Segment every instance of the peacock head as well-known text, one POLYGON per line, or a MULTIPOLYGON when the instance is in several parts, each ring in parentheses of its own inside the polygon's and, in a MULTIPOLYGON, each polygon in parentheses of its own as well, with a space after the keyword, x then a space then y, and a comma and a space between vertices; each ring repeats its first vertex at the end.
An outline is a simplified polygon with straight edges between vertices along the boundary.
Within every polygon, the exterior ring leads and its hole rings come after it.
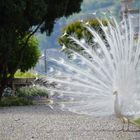
POLYGON ((118 93, 119 92, 115 91, 114 90, 113 95, 118 95, 118 93))

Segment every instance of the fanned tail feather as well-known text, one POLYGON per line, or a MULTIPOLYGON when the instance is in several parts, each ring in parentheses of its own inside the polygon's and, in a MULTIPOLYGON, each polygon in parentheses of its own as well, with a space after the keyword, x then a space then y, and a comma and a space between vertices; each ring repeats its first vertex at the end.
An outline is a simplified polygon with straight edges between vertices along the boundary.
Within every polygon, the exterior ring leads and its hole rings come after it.
MULTIPOLYGON (((140 78, 137 77, 140 75, 139 59, 140 57, 140 31, 138 34, 137 41, 135 38, 135 33, 133 29, 130 17, 128 17, 128 22, 126 18, 119 24, 114 17, 110 20, 107 20, 108 25, 106 26, 99 20, 102 29, 105 35, 106 42, 102 39, 98 33, 92 28, 90 26, 84 25, 87 30, 92 34, 94 40, 96 40, 97 48, 91 49, 90 45, 84 42, 82 42, 74 36, 69 36, 73 43, 77 44, 78 46, 82 48, 84 53, 78 52, 72 50, 68 50, 76 57, 71 60, 67 59, 67 60, 62 59, 58 60, 49 58, 50 60, 56 63, 62 67, 64 71, 61 74, 50 76, 44 80, 56 83, 55 87, 48 87, 48 91, 55 93, 51 98, 58 102, 61 109, 70 111, 78 113, 86 114, 98 116, 99 115, 108 115, 113 113, 114 109, 114 102, 113 91, 117 90, 120 95, 122 101, 124 102, 122 110, 126 113, 132 113, 132 109, 136 113, 140 110, 140 106, 139 104, 140 98, 139 94, 140 90, 140 78), (132 103, 130 110, 129 108, 129 104, 132 103)), ((62 71, 58 69, 56 72, 62 71)))

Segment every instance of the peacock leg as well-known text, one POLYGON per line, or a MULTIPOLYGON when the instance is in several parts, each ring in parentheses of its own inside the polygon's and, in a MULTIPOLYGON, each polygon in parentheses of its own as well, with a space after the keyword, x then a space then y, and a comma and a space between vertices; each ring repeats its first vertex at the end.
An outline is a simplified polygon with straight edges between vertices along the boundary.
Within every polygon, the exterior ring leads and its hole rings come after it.
POLYGON ((118 131, 124 131, 125 120, 122 118, 121 117, 122 123, 123 121, 122 128, 118 131))
POLYGON ((123 124, 121 131, 125 131, 124 128, 125 122, 124 118, 122 118, 123 124))
POLYGON ((129 128, 129 126, 130 122, 128 118, 128 120, 127 131, 131 130, 129 128))

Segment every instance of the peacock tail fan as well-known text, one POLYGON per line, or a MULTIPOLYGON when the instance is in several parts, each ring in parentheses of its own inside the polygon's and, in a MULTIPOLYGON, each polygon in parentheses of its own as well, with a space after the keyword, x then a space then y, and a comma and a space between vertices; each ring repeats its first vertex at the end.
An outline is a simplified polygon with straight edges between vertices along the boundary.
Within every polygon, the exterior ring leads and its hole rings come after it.
POLYGON ((64 110, 68 110, 76 113, 92 115, 97 116, 108 115, 113 114, 114 110, 114 97, 113 92, 116 91, 118 92, 120 101, 122 106, 121 111, 126 114, 138 114, 140 109, 140 60, 140 32, 136 33, 134 30, 131 20, 131 16, 128 16, 128 19, 124 18, 120 23, 113 17, 107 20, 107 25, 104 25, 100 19, 98 20, 102 29, 104 33, 105 39, 103 39, 99 33, 93 28, 87 24, 83 24, 84 28, 91 33, 93 42, 87 42, 86 38, 79 39, 74 35, 69 35, 68 38, 71 39, 71 43, 81 48, 81 51, 76 51, 69 49, 70 54, 71 52, 71 58, 60 59, 48 58, 59 66, 61 67, 55 68, 51 68, 53 74, 48 75, 47 79, 45 80, 51 83, 55 83, 55 86, 49 86, 48 89, 50 92, 50 96, 53 100, 57 102, 59 107, 64 110))

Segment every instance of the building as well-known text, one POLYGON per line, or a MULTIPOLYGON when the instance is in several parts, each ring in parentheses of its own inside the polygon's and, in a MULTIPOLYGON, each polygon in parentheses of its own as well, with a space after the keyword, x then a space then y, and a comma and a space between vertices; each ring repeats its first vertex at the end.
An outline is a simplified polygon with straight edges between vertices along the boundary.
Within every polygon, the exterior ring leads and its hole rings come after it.
POLYGON ((121 0, 121 19, 125 18, 123 17, 128 18, 129 17, 132 23, 134 30, 134 31, 137 36, 139 29, 139 9, 135 9, 133 5, 134 5, 133 2, 135 1, 131 0, 121 0))

